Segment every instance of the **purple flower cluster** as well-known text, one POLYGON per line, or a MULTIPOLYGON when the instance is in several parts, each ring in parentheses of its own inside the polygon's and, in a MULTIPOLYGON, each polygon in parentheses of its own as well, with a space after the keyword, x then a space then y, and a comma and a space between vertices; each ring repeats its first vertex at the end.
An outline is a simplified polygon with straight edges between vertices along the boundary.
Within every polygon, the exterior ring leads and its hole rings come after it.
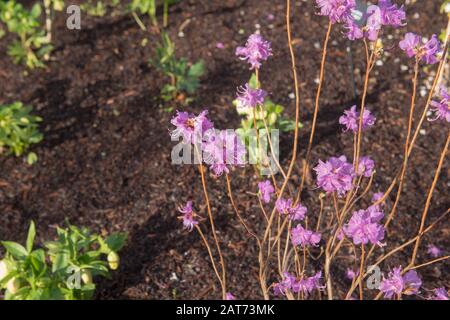
POLYGON ((307 297, 310 293, 311 294, 314 289, 322 290, 325 286, 321 285, 320 282, 322 275, 321 271, 318 271, 317 273, 310 277, 301 279, 296 283, 295 283, 293 287, 293 291, 294 293, 301 292, 307 297))
POLYGON ((208 111, 204 109, 198 116, 185 112, 179 112, 178 110, 176 116, 171 120, 171 124, 172 124, 177 128, 171 132, 172 140, 175 140, 182 136, 184 143, 195 143, 200 142, 204 134, 209 130, 213 129, 213 124, 207 117, 208 111))
POLYGON ((227 292, 226 295, 226 300, 236 300, 235 296, 231 293, 229 292, 227 292))
POLYGON ((343 23, 349 21, 351 18, 352 11, 356 6, 355 0, 316 0, 317 5, 320 10, 320 15, 324 16, 328 16, 330 20, 333 24, 336 23, 343 23))
MULTIPOLYGON (((343 115, 339 118, 339 123, 345 127, 344 132, 347 131, 357 132, 359 127, 360 117, 360 113, 356 111, 356 104, 349 109, 350 110, 345 110, 343 115)), ((374 125, 376 120, 376 119, 368 109, 365 109, 363 113, 362 126, 362 131, 374 125)))
POLYGON ((263 39, 263 37, 257 34, 253 34, 249 36, 249 37, 244 47, 237 47, 235 54, 240 57, 241 60, 246 60, 250 65, 250 69, 260 69, 262 61, 267 61, 268 57, 272 55, 272 51, 270 42, 263 39))
POLYGON ((176 128, 170 133, 173 140, 183 137, 183 142, 195 144, 200 146, 203 153, 204 162, 209 165, 211 170, 218 176, 229 172, 227 165, 236 166, 243 165, 245 162, 246 149, 240 138, 231 130, 215 130, 212 122, 207 117, 208 110, 204 110, 198 116, 184 112, 178 112, 171 122, 176 128))
POLYGON ((271 196, 274 192, 275 190, 270 181, 268 180, 264 180, 266 181, 260 182, 258 183, 259 195, 264 203, 266 203, 266 204, 270 202, 271 196))
POLYGON ((383 198, 384 194, 383 192, 378 192, 376 193, 372 196, 371 202, 372 201, 374 203, 378 201, 383 198))
POLYGON ((315 289, 321 290, 325 287, 320 284, 320 280, 322 276, 321 270, 312 276, 307 278, 303 278, 297 281, 296 277, 288 272, 284 272, 282 281, 273 285, 275 295, 285 295, 288 290, 292 291, 293 293, 297 293, 301 292, 307 297, 315 289))
POLYGON ((441 249, 434 245, 430 244, 429 244, 427 248, 427 252, 431 257, 436 258, 442 255, 442 253, 441 249))
POLYGON ((387 278, 383 278, 382 282, 380 283, 379 290, 383 293, 385 298, 391 299, 394 295, 401 296, 402 294, 409 295, 417 294, 422 284, 422 282, 419 276, 415 270, 411 270, 407 272, 402 276, 402 266, 395 268, 389 274, 387 278))
POLYGON ((284 272, 282 281, 273 285, 273 288, 275 295, 286 295, 287 290, 292 290, 293 286, 296 282, 296 277, 288 272, 284 272))
POLYGON ((313 246, 317 246, 321 239, 321 234, 304 228, 299 224, 294 228, 291 229, 291 233, 290 235, 292 244, 295 246, 302 246, 303 248, 309 245, 313 246))
POLYGON ((346 276, 349 280, 353 280, 357 277, 358 277, 359 274, 359 270, 354 271, 353 269, 349 268, 346 271, 346 276))
POLYGON ((410 58, 415 56, 419 60, 424 62, 427 64, 436 64, 439 60, 439 55, 442 53, 441 44, 436 35, 433 35, 430 40, 425 42, 423 38, 419 35, 412 33, 407 33, 402 41, 400 41, 399 46, 410 58))
POLYGON ((406 18, 406 14, 402 6, 398 7, 389 0, 380 0, 378 5, 369 5, 366 12, 362 14, 360 18, 356 18, 356 15, 352 15, 346 22, 345 27, 347 31, 346 34, 349 40, 355 40, 365 38, 371 41, 375 41, 379 38, 379 34, 383 26, 391 26, 395 28, 406 25, 404 21, 406 18))
POLYGON ((202 149, 204 153, 204 162, 209 165, 211 170, 218 176, 222 175, 224 172, 229 173, 228 165, 239 166, 244 164, 246 151, 245 147, 234 131, 230 130, 222 130, 220 131, 215 131, 207 136, 206 141, 202 145, 202 149))
POLYGON ((361 157, 358 164, 358 170, 357 175, 360 176, 368 177, 368 178, 372 176, 373 170, 375 166, 375 162, 369 157, 367 156, 361 157))
POLYGON ((346 236, 352 239, 355 245, 371 243, 374 244, 382 245, 381 242, 384 238, 385 231, 384 226, 379 222, 384 218, 384 213, 376 207, 372 206, 365 210, 359 210, 354 212, 351 218, 348 223, 344 226, 343 230, 346 236))
POLYGON ((344 194, 352 189, 352 180, 355 175, 354 169, 352 164, 348 163, 345 156, 338 157, 331 157, 328 161, 324 162, 320 159, 318 165, 314 169, 317 174, 317 185, 321 188, 328 193, 337 192, 339 196, 346 195, 344 194))
POLYGON ((238 107, 241 108, 254 108, 259 105, 263 105, 267 92, 261 89, 252 89, 248 83, 243 86, 242 86, 237 89, 237 99, 238 107))
POLYGON ((292 199, 285 199, 281 198, 276 201, 275 206, 278 211, 280 215, 287 215, 293 221, 303 220, 304 219, 307 212, 307 208, 301 204, 293 205, 293 203, 292 199))
POLYGON ((198 223, 199 222, 194 219, 194 215, 192 207, 192 201, 188 201, 184 207, 182 207, 178 208, 179 212, 183 213, 183 216, 179 217, 183 220, 183 225, 185 229, 189 231, 189 232, 193 230, 193 229, 198 223))
POLYGON ((429 297, 428 299, 431 300, 443 300, 447 301, 450 300, 448 293, 445 289, 444 287, 440 287, 442 288, 437 288, 433 290, 434 296, 429 297))
POLYGON ((434 115, 434 116, 435 117, 427 119, 430 121, 443 120, 450 123, 450 96, 447 90, 443 87, 441 87, 440 92, 441 97, 441 101, 440 102, 436 101, 432 101, 430 109, 434 115))

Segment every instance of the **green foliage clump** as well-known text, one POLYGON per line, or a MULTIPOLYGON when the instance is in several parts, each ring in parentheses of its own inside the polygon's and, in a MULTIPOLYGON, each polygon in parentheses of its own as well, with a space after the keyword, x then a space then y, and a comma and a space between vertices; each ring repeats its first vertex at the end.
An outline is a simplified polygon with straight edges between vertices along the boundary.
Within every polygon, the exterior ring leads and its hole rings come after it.
MULTIPOLYGON (((265 129, 266 124, 268 130, 274 129, 278 129, 283 132, 293 131, 295 128, 295 121, 285 118, 282 114, 284 110, 283 106, 274 102, 271 100, 266 98, 261 108, 258 107, 256 112, 253 112, 253 108, 242 108, 238 106, 237 100, 233 101, 238 113, 245 117, 241 122, 241 128, 238 129, 238 133, 242 136, 246 137, 246 134, 249 130, 254 128, 254 116, 256 113, 256 125, 257 129, 265 129)), ((254 89, 258 87, 258 86, 255 74, 253 74, 249 81, 249 86, 254 89)), ((300 129, 302 126, 300 123, 299 125, 300 129)))
POLYGON ((129 7, 132 12, 134 17, 142 29, 144 30, 146 29, 141 20, 137 17, 136 13, 148 15, 150 19, 153 26, 159 27, 157 16, 157 9, 158 5, 162 4, 163 8, 163 26, 167 28, 168 22, 168 12, 169 6, 176 3, 181 0, 160 0, 159 2, 156 0, 132 0, 132 1, 129 7))
POLYGON ((132 0, 131 5, 130 3, 130 8, 132 12, 137 12, 141 14, 147 14, 150 18, 151 21, 154 26, 158 25, 157 19, 156 16, 156 0, 132 0))
MULTIPOLYGON (((24 106, 21 102, 16 102, 9 105, 0 105, 0 153, 14 154, 16 156, 21 156, 30 145, 38 143, 43 139, 43 135, 38 131, 38 123, 42 121, 40 117, 31 115, 32 108, 28 106, 24 106)), ((32 152, 28 154, 28 162, 31 164, 37 160, 37 156, 32 152)))
POLYGON ((69 224, 67 228, 57 228, 57 240, 45 242, 43 248, 34 248, 34 242, 36 234, 35 225, 31 221, 25 246, 15 242, 7 241, 1 242, 6 250, 6 255, 0 262, 0 287, 5 290, 5 300, 84 300, 92 298, 96 287, 92 279, 96 276, 110 277, 110 270, 116 270, 119 265, 119 257, 117 253, 123 246, 126 240, 126 234, 122 233, 113 234, 105 238, 91 232, 86 228, 79 228, 69 224))
POLYGON ((198 90, 200 83, 200 78, 205 72, 204 62, 200 60, 194 64, 190 64, 187 59, 183 58, 178 59, 175 55, 175 45, 170 39, 167 33, 162 33, 162 42, 156 49, 155 58, 151 59, 150 63, 163 73, 170 78, 170 84, 166 84, 161 91, 162 98, 166 101, 172 100, 176 100, 186 103, 192 102, 192 98, 186 97, 186 95, 192 95, 198 90))
POLYGON ((99 0, 88 0, 81 4, 80 8, 88 14, 88 15, 96 17, 101 17, 105 16, 108 10, 108 7, 115 7, 119 5, 120 4, 120 0, 112 0, 107 3, 104 2, 99 0))
MULTIPOLYGON (((260 165, 266 162, 261 155, 266 154, 260 148, 264 149, 264 144, 250 144, 249 141, 254 134, 255 124, 258 131, 260 140, 267 140, 266 135, 274 129, 278 129, 282 132, 287 132, 294 131, 295 127, 295 121, 283 117, 284 107, 267 98, 265 98, 263 106, 258 106, 256 110, 252 108, 239 106, 237 100, 233 100, 233 104, 236 108, 238 114, 244 117, 241 121, 241 126, 236 131, 241 138, 249 147, 250 157, 256 159, 260 165)), ((249 80, 249 86, 254 89, 259 87, 256 76, 254 73, 249 80)), ((299 123, 297 127, 301 128, 303 124, 299 123)))
POLYGON ((34 4, 31 10, 25 9, 22 5, 13 0, 0 3, 0 19, 7 27, 8 31, 17 35, 18 39, 8 46, 8 54, 12 57, 14 62, 18 64, 23 63, 31 69, 45 66, 41 59, 52 51, 52 47, 49 43, 44 30, 41 26, 39 20, 42 10, 39 3, 34 4))

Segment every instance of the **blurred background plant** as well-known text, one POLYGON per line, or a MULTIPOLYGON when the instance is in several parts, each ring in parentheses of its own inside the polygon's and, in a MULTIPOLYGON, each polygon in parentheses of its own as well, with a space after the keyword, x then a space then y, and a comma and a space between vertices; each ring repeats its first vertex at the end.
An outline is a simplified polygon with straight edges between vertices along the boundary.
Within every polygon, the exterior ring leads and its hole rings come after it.
POLYGON ((160 27, 157 16, 158 9, 161 8, 163 15, 163 22, 162 24, 165 29, 168 25, 168 23, 169 13, 168 15, 169 6, 181 1, 182 0, 132 0, 130 5, 130 9, 134 18, 142 30, 146 30, 145 26, 141 19, 139 18, 138 14, 147 15, 149 16, 152 26, 159 31, 160 27))
MULTIPOLYGON (((43 135, 38 131, 38 123, 42 121, 40 117, 31 115, 32 108, 29 106, 25 106, 20 102, 16 102, 8 105, 0 105, 0 154, 13 154, 16 156, 21 156, 30 145, 38 143, 43 139, 43 135)), ((37 161, 37 156, 33 151, 27 154, 27 161, 30 165, 37 161)))
MULTIPOLYGON (((249 147, 250 158, 258 160, 257 161, 259 165, 265 161, 261 157, 265 150, 260 150, 260 148, 265 148, 265 144, 255 143, 250 143, 250 140, 253 135, 255 123, 259 133, 259 138, 263 141, 267 140, 267 132, 271 132, 273 129, 277 129, 283 132, 289 132, 295 130, 295 121, 283 117, 284 107, 267 98, 266 98, 263 105, 254 112, 253 108, 240 106, 237 99, 233 100, 233 104, 236 108, 238 114, 242 116, 241 125, 236 131, 237 133, 249 147), (254 119, 256 114, 256 122, 254 119)), ((256 75, 253 73, 248 83, 249 83, 250 88, 255 89, 259 87, 257 81, 256 75)), ((302 124, 299 122, 299 128, 302 128, 302 124)))
POLYGON ((48 43, 51 43, 52 39, 52 27, 54 16, 55 11, 62 11, 64 8, 64 0, 43 0, 45 12, 45 21, 46 39, 48 43))
POLYGON ((6 25, 9 32, 16 34, 18 39, 8 46, 7 52, 13 59, 15 63, 23 63, 31 69, 38 67, 44 67, 44 64, 41 60, 50 53, 52 49, 44 30, 41 26, 39 19, 42 11, 40 3, 35 3, 30 10, 25 9, 22 5, 13 0, 0 3, 0 20, 6 25))
POLYGON ((81 4, 80 8, 88 14, 88 15, 96 17, 101 17, 105 16, 108 11, 108 8, 112 7, 113 8, 117 7, 121 2, 120 0, 111 0, 107 2, 106 1, 98 0, 86 0, 81 4))
POLYGON ((200 78, 205 72, 204 62, 200 60, 195 63, 189 63, 186 58, 177 58, 175 54, 175 45, 171 40, 168 34, 162 31, 161 36, 161 41, 156 48, 155 57, 150 60, 150 64, 154 66, 170 79, 170 83, 163 86, 161 90, 161 97, 166 101, 174 100, 182 103, 183 104, 187 104, 193 101, 193 98, 187 95, 193 95, 197 90, 200 84, 200 78))
POLYGON ((15 242, 7 241, 1 241, 6 250, 5 258, 0 261, 0 287, 5 290, 5 300, 84 300, 92 298, 96 287, 92 277, 98 276, 110 277, 110 270, 116 270, 119 266, 119 257, 117 253, 124 245, 127 237, 126 233, 117 233, 104 238, 97 234, 92 233, 86 228, 80 228, 70 224, 65 228, 57 228, 57 240, 45 242, 43 248, 34 248, 34 242, 36 235, 35 224, 31 221, 25 246, 15 242))

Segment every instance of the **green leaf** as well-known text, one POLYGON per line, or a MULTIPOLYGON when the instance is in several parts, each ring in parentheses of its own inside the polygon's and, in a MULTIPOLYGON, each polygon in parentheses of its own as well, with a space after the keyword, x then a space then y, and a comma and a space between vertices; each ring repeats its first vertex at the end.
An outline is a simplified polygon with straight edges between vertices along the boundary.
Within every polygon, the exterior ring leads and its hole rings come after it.
POLYGON ((32 8, 31 12, 30 12, 32 17, 37 18, 41 15, 41 10, 42 12, 40 4, 36 3, 32 8))
POLYGON ((125 233, 118 233, 108 236, 105 240, 105 242, 109 250, 118 252, 124 245, 127 238, 127 234, 125 233))
POLYGON ((69 264, 69 258, 70 260, 69 254, 65 253, 58 253, 55 258, 55 260, 52 267, 52 272, 57 272, 57 271, 65 269, 69 264))
POLYGON ((199 61, 191 66, 188 72, 188 76, 190 77, 194 77, 198 78, 202 76, 203 75, 205 70, 203 61, 199 61))
POLYGON ((30 165, 32 165, 38 161, 38 157, 35 152, 30 152, 29 154, 28 152, 27 159, 27 163, 30 165))
POLYGON ((28 256, 28 252, 27 251, 23 246, 18 243, 10 241, 2 241, 3 246, 6 248, 7 252, 11 254, 14 257, 18 259, 24 259, 28 256))
POLYGON ((46 268, 45 257, 45 253, 43 249, 39 249, 32 252, 29 257, 32 265, 34 269, 35 273, 36 276, 40 276, 45 272, 46 268))
POLYGON ((13 278, 20 274, 16 271, 10 271, 0 282, 0 288, 1 288, 5 287, 8 281, 13 278))
POLYGON ((33 249, 33 245, 36 234, 36 232, 35 225, 33 221, 31 221, 26 242, 26 248, 29 254, 32 250, 33 249))

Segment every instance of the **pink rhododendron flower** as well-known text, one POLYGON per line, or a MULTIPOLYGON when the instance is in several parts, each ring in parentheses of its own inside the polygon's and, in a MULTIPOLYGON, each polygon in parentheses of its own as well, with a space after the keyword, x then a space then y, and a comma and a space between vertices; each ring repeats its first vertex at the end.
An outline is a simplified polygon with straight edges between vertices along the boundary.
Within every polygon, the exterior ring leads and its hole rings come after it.
POLYGON ((271 196, 274 192, 275 190, 270 181, 271 180, 266 180, 262 182, 259 182, 258 184, 259 194, 261 198, 264 203, 269 203, 270 201, 271 196))
POLYGON ((300 204, 298 204, 294 206, 293 203, 292 199, 285 199, 281 198, 276 201, 275 205, 280 215, 288 215, 291 220, 294 221, 303 220, 307 212, 307 208, 300 204))
POLYGON ((198 223, 199 222, 194 219, 194 215, 192 207, 192 201, 188 201, 184 207, 180 207, 178 210, 182 213, 183 213, 183 216, 179 217, 183 220, 183 225, 185 229, 189 231, 189 232, 193 230, 194 226, 198 224, 198 223))
POLYGON ((356 16, 351 16, 351 18, 346 21, 345 28, 347 30, 346 35, 350 40, 356 40, 364 37, 371 41, 375 41, 379 38, 379 34, 383 26, 391 26, 395 28, 406 25, 407 24, 402 21, 406 19, 406 14, 402 6, 398 7, 389 0, 380 0, 378 5, 370 5, 362 16, 357 20, 356 16))
MULTIPOLYGON (((339 118, 339 123, 345 126, 344 131, 348 131, 357 132, 359 127, 360 113, 356 111, 356 104, 348 110, 344 111, 344 115, 339 118)), ((376 119, 371 113, 369 109, 365 109, 363 114, 362 129, 363 130, 367 129, 375 124, 376 119)))
POLYGON ((177 111, 177 115, 170 122, 177 128, 171 132, 171 136, 173 140, 179 139, 180 135, 183 139, 184 143, 193 143, 200 142, 204 134, 209 130, 213 129, 213 124, 207 117, 208 111, 204 110, 197 116, 190 114, 186 112, 181 112, 177 111))
POLYGON ((252 89, 248 83, 243 86, 239 87, 237 91, 237 97, 238 107, 245 107, 254 108, 259 105, 263 105, 267 92, 261 89, 252 89))
POLYGON ((420 60, 428 64, 436 64, 439 60, 438 56, 442 53, 441 44, 436 35, 433 35, 432 38, 425 43, 424 42, 422 37, 416 34, 412 33, 407 33, 402 41, 400 41, 399 46, 409 57, 415 57, 420 60))
POLYGON ((227 165, 236 166, 244 165, 246 152, 245 146, 241 141, 240 137, 232 130, 221 130, 209 134, 206 140, 208 140, 202 144, 202 148, 204 157, 204 162, 209 165, 211 170, 218 176, 229 172, 227 165))
POLYGON ((274 294, 277 295, 286 295, 287 290, 292 290, 293 285, 296 283, 296 277, 288 272, 284 272, 283 275, 283 280, 280 282, 273 285, 274 294))
POLYGON ((422 284, 422 282, 415 270, 411 270, 407 272, 402 276, 402 267, 398 267, 393 269, 389 274, 387 278, 383 278, 383 279, 380 285, 379 290, 384 293, 384 297, 390 299, 395 295, 400 296, 403 294, 410 295, 417 294, 422 284))
POLYGON ((359 210, 354 212, 349 222, 343 228, 345 235, 353 240, 353 243, 357 245, 370 243, 375 244, 382 245, 381 242, 384 238, 384 234, 385 230, 383 225, 379 224, 380 221, 383 217, 383 213, 378 211, 376 207, 370 207, 366 210, 359 210))
POLYGON ((321 237, 320 233, 317 233, 310 230, 304 229, 300 224, 293 228, 291 230, 291 236, 290 234, 292 244, 295 246, 302 245, 300 246, 305 247, 309 245, 313 246, 317 246, 321 239, 321 237))
POLYGON ((236 300, 236 298, 229 292, 227 292, 226 295, 226 300, 236 300))
POLYGON ((363 158, 362 156, 358 164, 358 175, 362 175, 365 177, 371 177, 374 169, 375 165, 374 161, 369 157, 368 156, 364 156, 363 158))
POLYGON ((272 55, 271 43, 263 39, 263 37, 257 34, 253 34, 249 36, 249 37, 246 43, 245 47, 238 47, 236 50, 236 55, 240 57, 242 61, 245 60, 251 65, 250 69, 260 69, 262 61, 267 61, 268 57, 272 55))
POLYGON ((442 288, 437 288, 433 290, 434 294, 434 296, 431 296, 427 299, 432 300, 450 300, 448 293, 445 289, 444 287, 440 287, 442 288))
POLYGON ((441 101, 440 102, 434 101, 431 102, 430 109, 434 115, 434 117, 428 119, 429 121, 444 120, 449 123, 450 123, 450 96, 447 91, 444 87, 441 87, 440 92, 441 97, 441 101))
POLYGON ((384 194, 383 192, 378 192, 376 193, 372 196, 371 202, 372 201, 374 203, 378 201, 383 198, 384 194))
POLYGON ((349 268, 346 271, 346 277, 350 280, 354 280, 359 274, 359 270, 355 271, 353 269, 349 268))
POLYGON ((325 286, 320 285, 320 280, 322 276, 322 272, 318 271, 317 273, 312 276, 307 278, 303 278, 293 284, 292 289, 293 292, 296 293, 302 292, 305 296, 306 297, 313 292, 314 289, 322 290, 325 286))
POLYGON ((345 193, 352 189, 352 180, 355 174, 352 164, 348 163, 345 156, 338 157, 331 157, 328 161, 324 162, 320 159, 318 165, 314 169, 317 174, 317 185, 325 191, 330 193, 331 192, 337 192, 339 196, 345 195, 345 193))
POLYGON ((375 205, 376 201, 377 202, 384 197, 384 193, 382 192, 376 192, 372 197, 371 202, 373 203, 371 207, 374 207, 376 210, 381 211, 381 208, 383 208, 385 204, 386 203, 382 202, 378 204, 375 205))
POLYGON ((398 7, 394 4, 393 5, 391 0, 379 0, 378 5, 380 9, 381 22, 383 25, 387 25, 395 27, 405 26, 407 24, 402 20, 406 20, 406 14, 404 8, 404 6, 398 7))
POLYGON ((429 244, 427 248, 427 252, 431 257, 436 258, 442 255, 442 251, 437 246, 430 244, 429 244))
POLYGON ((320 9, 320 15, 324 16, 328 16, 330 20, 333 24, 336 23, 340 23, 348 21, 351 17, 351 10, 355 8, 356 6, 355 0, 316 0, 317 5, 320 9))
POLYGON ((384 217, 384 212, 377 206, 369 206, 367 209, 368 214, 369 212, 371 222, 375 223, 379 223, 384 217))

